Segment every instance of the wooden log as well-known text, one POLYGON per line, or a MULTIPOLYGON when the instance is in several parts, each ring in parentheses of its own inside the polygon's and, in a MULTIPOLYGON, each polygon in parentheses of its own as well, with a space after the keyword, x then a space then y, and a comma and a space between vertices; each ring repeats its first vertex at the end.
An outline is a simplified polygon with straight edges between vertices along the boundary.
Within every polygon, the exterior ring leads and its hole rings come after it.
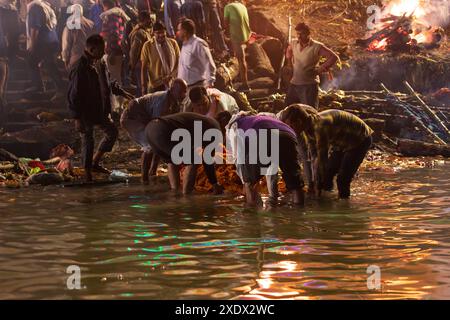
POLYGON ((439 156, 450 157, 450 146, 446 145, 442 145, 422 142, 423 141, 416 141, 404 139, 399 139, 397 143, 397 150, 401 153, 406 156, 439 156))
POLYGON ((410 92, 421 104, 430 117, 446 135, 447 139, 450 135, 449 129, 446 126, 430 107, 421 99, 417 93, 407 81, 404 82, 407 88, 410 92))
POLYGON ((396 96, 388 89, 386 87, 382 82, 381 85, 382 89, 386 92, 386 94, 389 98, 393 99, 393 102, 397 102, 396 104, 400 107, 409 115, 420 125, 425 132, 427 132, 435 138, 440 143, 446 146, 446 142, 444 141, 432 131, 429 127, 425 125, 421 119, 410 109, 408 105, 406 105, 396 96))

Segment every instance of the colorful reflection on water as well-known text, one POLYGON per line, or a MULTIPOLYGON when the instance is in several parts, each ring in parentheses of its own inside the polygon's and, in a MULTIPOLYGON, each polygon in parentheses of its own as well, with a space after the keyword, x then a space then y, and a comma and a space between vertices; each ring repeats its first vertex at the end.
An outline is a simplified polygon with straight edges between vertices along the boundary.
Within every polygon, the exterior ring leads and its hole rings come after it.
POLYGON ((155 299, 347 299, 450 298, 450 165, 433 169, 412 170, 393 174, 363 173, 355 185, 352 201, 334 201, 332 194, 321 203, 310 201, 304 210, 293 209, 286 205, 274 211, 255 211, 244 207, 241 198, 197 196, 185 198, 159 193, 152 194, 140 185, 117 185, 90 189, 49 187, 42 189, 0 190, 0 299, 61 299, 140 298, 155 299), (81 266, 82 290, 68 290, 66 268, 70 265, 81 266), (382 289, 373 291, 367 288, 367 268, 372 265, 380 267, 382 289))

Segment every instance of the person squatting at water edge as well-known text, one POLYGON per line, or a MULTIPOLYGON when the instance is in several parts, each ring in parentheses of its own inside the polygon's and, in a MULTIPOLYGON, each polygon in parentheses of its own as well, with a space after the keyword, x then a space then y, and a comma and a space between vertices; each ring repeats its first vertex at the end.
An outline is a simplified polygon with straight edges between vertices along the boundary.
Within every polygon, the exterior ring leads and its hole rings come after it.
POLYGON ((159 161, 158 157, 153 153, 151 147, 146 138, 145 130, 148 123, 153 119, 162 116, 179 112, 181 102, 185 99, 187 91, 187 85, 185 81, 181 79, 175 79, 169 89, 165 91, 161 91, 145 95, 130 102, 127 108, 123 113, 121 117, 121 125, 128 133, 131 139, 142 147, 143 151, 141 161, 142 182, 147 185, 149 181, 149 176, 155 176, 159 161))
POLYGON ((180 188, 180 165, 184 165, 182 192, 184 195, 192 193, 194 189, 198 165, 202 164, 208 179, 213 187, 213 194, 219 194, 223 193, 223 187, 218 183, 214 165, 215 151, 221 148, 217 140, 218 134, 220 139, 221 132, 219 123, 215 120, 200 114, 187 112, 169 115, 153 119, 148 124, 145 131, 147 141, 153 151, 160 159, 168 164, 168 171, 170 186, 173 191, 178 192, 180 188), (205 135, 212 133, 211 138, 216 138, 214 142, 210 144, 205 135), (176 141, 177 137, 182 139, 181 143, 176 141), (209 153, 209 156, 205 157, 202 153, 209 153))
POLYGON ((372 144, 372 138, 373 130, 362 120, 358 117, 348 112, 333 109, 319 112, 308 106, 296 104, 288 107, 280 113, 280 119, 293 128, 298 136, 302 136, 306 138, 308 150, 311 155, 313 166, 312 170, 314 183, 316 187, 316 193, 319 197, 322 190, 329 191, 333 190, 333 180, 337 174, 337 182, 339 197, 344 199, 349 198, 351 194, 350 189, 351 182, 372 144))

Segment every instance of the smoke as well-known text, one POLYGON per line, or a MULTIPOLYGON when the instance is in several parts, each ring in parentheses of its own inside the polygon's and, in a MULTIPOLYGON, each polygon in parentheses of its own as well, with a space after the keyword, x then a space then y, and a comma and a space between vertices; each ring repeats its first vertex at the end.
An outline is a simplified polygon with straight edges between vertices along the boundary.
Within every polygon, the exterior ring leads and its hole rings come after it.
POLYGON ((428 26, 445 27, 450 24, 450 0, 384 0, 382 14, 383 17, 393 14, 399 16, 404 14, 409 15, 414 14, 415 17, 428 26))

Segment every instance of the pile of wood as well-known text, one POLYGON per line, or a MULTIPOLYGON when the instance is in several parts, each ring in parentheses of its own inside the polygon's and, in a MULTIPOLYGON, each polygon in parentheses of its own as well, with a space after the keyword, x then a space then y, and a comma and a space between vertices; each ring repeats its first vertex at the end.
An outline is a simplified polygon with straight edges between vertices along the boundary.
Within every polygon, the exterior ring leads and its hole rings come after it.
POLYGON ((321 109, 340 109, 353 113, 366 121, 375 130, 375 139, 378 143, 386 146, 392 151, 397 151, 406 156, 435 156, 440 155, 448 157, 450 153, 450 134, 449 130, 450 124, 450 104, 440 104, 432 105, 412 89, 408 82, 404 82, 409 94, 391 92, 387 87, 382 84, 381 91, 332 91, 321 96, 321 109))

